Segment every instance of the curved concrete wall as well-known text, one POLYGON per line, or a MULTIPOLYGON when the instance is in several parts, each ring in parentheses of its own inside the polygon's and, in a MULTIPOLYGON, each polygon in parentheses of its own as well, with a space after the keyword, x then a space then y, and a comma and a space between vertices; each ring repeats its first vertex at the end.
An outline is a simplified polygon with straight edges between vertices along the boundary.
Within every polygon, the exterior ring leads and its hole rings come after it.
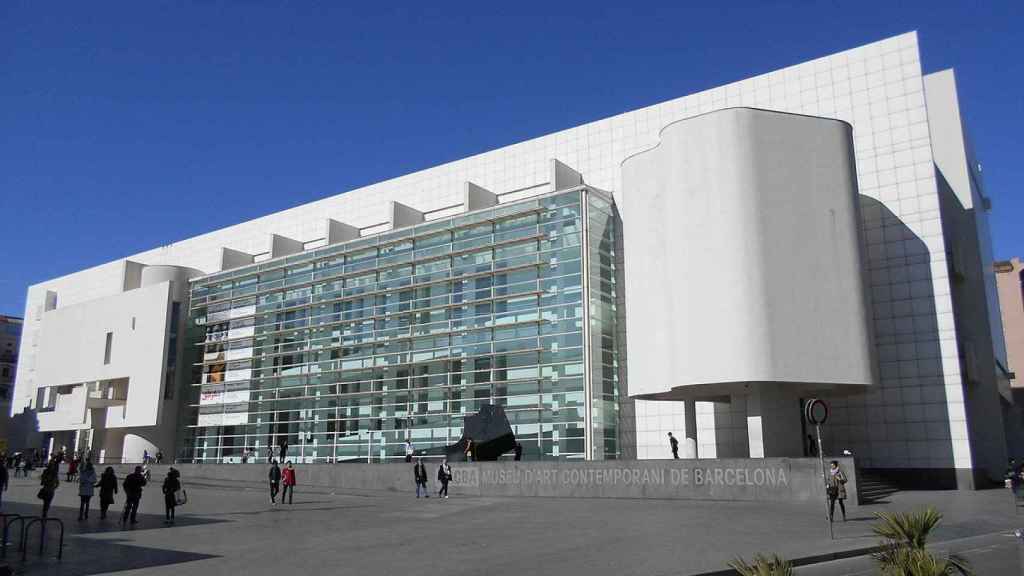
POLYGON ((626 159, 622 164, 629 372, 631 395, 657 399, 706 398, 749 392, 751 383, 787 383, 795 390, 874 384, 873 346, 859 235, 858 196, 850 125, 833 120, 736 107, 669 124, 662 132, 659 146, 626 159))

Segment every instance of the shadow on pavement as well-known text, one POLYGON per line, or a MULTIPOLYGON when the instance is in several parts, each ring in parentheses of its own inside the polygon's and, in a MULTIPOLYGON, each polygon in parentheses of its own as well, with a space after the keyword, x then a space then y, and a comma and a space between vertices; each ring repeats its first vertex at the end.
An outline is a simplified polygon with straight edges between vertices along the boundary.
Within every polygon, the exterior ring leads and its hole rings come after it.
MULTIPOLYGON (((47 528, 45 550, 40 557, 38 523, 27 537, 29 546, 26 561, 22 563, 20 549, 21 539, 20 532, 10 535, 5 557, 0 560, 0 566, 7 565, 17 574, 49 574, 65 576, 80 576, 182 563, 217 557, 213 555, 138 546, 124 543, 125 539, 109 538, 82 538, 89 535, 133 532, 143 530, 172 529, 187 526, 226 522, 222 520, 200 518, 187 515, 179 515, 174 525, 165 525, 163 514, 139 514, 135 525, 121 525, 121 507, 111 508, 106 520, 99 520, 99 510, 93 509, 88 520, 77 521, 78 508, 53 506, 49 517, 61 519, 65 528, 63 558, 58 561, 59 531, 52 524, 47 528)), ((15 502, 4 502, 2 512, 20 514, 27 517, 39 516, 41 506, 15 502)), ((13 532, 19 532, 16 524, 13 532)))

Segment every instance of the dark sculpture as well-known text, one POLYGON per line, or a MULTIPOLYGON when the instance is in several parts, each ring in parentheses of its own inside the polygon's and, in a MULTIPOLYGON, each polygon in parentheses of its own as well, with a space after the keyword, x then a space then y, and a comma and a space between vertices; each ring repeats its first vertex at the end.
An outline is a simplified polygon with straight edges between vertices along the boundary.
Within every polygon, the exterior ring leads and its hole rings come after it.
POLYGON ((466 461, 468 456, 475 461, 491 461, 496 460, 504 453, 515 450, 517 444, 514 434, 502 407, 497 405, 486 404, 481 407, 478 413, 464 417, 463 436, 458 443, 447 447, 445 451, 449 461, 466 461))

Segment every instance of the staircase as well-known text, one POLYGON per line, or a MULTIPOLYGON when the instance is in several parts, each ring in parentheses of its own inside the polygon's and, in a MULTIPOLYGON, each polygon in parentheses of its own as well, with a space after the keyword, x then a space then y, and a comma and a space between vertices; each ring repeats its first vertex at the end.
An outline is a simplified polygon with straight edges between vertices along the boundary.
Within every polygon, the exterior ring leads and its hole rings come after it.
POLYGON ((888 496, 899 491, 899 488, 893 483, 876 474, 862 472, 857 479, 857 485, 860 504, 870 504, 884 501, 888 496))

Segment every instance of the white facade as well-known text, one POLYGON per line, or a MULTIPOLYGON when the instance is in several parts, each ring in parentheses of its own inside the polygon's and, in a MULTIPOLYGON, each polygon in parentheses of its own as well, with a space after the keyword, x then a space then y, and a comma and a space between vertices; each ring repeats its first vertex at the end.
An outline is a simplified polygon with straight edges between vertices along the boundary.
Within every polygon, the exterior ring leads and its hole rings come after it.
MULTIPOLYGON (((341 194, 128 257, 144 265, 169 264, 215 273, 226 259, 257 261, 269 257, 272 243, 279 250, 296 248, 296 242, 271 241, 271 233, 296 241, 306 248, 324 245, 328 235, 345 232, 327 222, 329 218, 369 233, 388 229, 396 202, 423 213, 426 220, 462 211, 468 181, 499 194, 503 202, 552 190, 552 157, 579 171, 588 184, 613 192, 620 207, 636 204, 624 196, 621 163, 628 157, 658 145, 660 131, 673 122, 727 108, 748 107, 837 119, 853 125, 853 141, 876 344, 878 384, 862 394, 836 399, 828 441, 836 449, 851 448, 865 467, 957 470, 996 469, 995 455, 980 456, 972 450, 943 230, 928 107, 933 96, 922 75, 916 33, 908 33, 857 48, 548 135, 341 194)), ((55 294, 60 308, 121 292, 123 266, 119 260, 29 287, 13 412, 35 405, 37 385, 44 385, 40 335, 48 293, 55 294)), ((728 456, 749 450, 744 406, 699 402, 694 406, 701 457, 728 456)), ((667 456, 666 432, 684 429, 682 403, 637 401, 637 455, 642 458, 667 456)), ((625 235, 637 223, 628 209, 621 210, 625 235)), ((950 91, 952 86, 939 85, 934 91, 950 91)), ((644 336, 630 333, 631 342, 644 336)))

